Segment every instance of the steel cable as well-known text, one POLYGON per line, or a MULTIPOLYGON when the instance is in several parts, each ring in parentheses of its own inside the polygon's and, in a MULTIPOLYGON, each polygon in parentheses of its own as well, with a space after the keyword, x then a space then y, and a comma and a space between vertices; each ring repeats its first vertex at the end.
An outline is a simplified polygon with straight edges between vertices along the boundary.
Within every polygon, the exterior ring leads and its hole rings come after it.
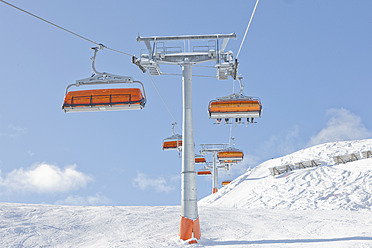
POLYGON ((248 31, 252 21, 254 15, 258 4, 259 0, 257 0, 253 11, 251 16, 247 27, 243 38, 239 49, 237 54, 236 59, 237 59, 240 53, 241 49, 246 37, 248 31))
POLYGON ((148 76, 150 79, 157 92, 159 96, 163 102, 168 112, 171 116, 173 120, 176 124, 178 128, 180 129, 180 128, 177 124, 178 123, 175 118, 174 115, 173 115, 165 101, 157 87, 149 72, 147 72, 148 76))
MULTIPOLYGON (((133 57, 133 55, 114 49, 106 46, 100 43, 94 41, 76 33, 69 30, 58 25, 38 16, 27 11, 21 8, 7 2, 3 0, 0 0, 3 3, 18 10, 27 14, 44 22, 69 33, 80 38, 96 45, 100 47, 101 48, 105 48, 112 51, 132 57, 133 57)), ((177 122, 170 110, 164 99, 160 93, 155 83, 149 73, 148 74, 148 75, 156 90, 158 94, 162 100, 167 110, 171 116, 175 123, 177 123, 177 122)))
POLYGON ((120 53, 132 57, 133 55, 120 51, 113 49, 101 44, 101 43, 96 42, 85 37, 69 30, 58 25, 47 20, 29 12, 23 9, 9 3, 5 1, 1 0, 0 1, 1 2, 8 5, 9 6, 14 8, 25 13, 42 21, 53 26, 69 33, 82 39, 92 43, 100 47, 103 47, 114 52, 120 53))

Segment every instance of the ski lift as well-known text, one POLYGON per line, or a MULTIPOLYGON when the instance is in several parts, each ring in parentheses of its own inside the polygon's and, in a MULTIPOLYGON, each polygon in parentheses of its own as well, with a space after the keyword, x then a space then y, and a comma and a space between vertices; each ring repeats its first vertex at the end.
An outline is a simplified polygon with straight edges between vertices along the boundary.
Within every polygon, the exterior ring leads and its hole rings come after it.
POLYGON ((177 123, 172 123, 172 136, 168 137, 163 140, 162 149, 165 150, 179 150, 179 152, 182 148, 182 135, 178 134, 175 134, 174 129, 175 125, 177 125, 177 123))
POLYGON ((206 160, 204 156, 197 154, 195 156, 195 163, 199 164, 202 163, 206 163, 206 160))
POLYGON ((73 84, 68 85, 66 89, 64 101, 62 108, 64 112, 83 112, 100 111, 123 110, 139 110, 145 107, 146 99, 144 87, 142 83, 138 81, 133 81, 133 77, 115 75, 107 73, 100 73, 95 68, 95 61, 97 53, 104 46, 90 48, 94 50, 94 54, 92 58, 92 65, 93 75, 89 78, 78 80, 73 84), (132 84, 134 83, 139 84, 142 89, 138 88, 121 88, 99 89, 69 91, 70 87, 74 86, 78 87, 84 85, 100 85, 123 84, 132 84))
POLYGON ((247 118, 247 123, 254 123, 254 118, 261 117, 262 106, 259 98, 253 97, 244 96, 242 92, 243 92, 243 86, 241 82, 242 77, 238 77, 241 90, 236 94, 234 93, 225 97, 218 98, 215 100, 210 101, 208 109, 210 119, 216 119, 219 125, 222 121, 223 118, 228 125, 230 117, 234 119, 236 124, 242 124, 242 118, 247 118))
POLYGON ((210 170, 201 170, 197 172, 197 175, 202 176, 207 175, 211 175, 212 174, 210 170))
POLYGON ((225 181, 223 181, 222 184, 222 186, 225 186, 231 183, 231 181, 229 180, 225 181))
POLYGON ((228 165, 235 164, 242 161, 244 156, 244 153, 241 151, 235 148, 234 138, 231 138, 233 142, 233 143, 232 147, 227 148, 218 152, 217 154, 217 158, 220 164, 225 165, 225 166, 228 165))
POLYGON ((220 163, 227 164, 235 164, 243 160, 243 157, 244 155, 242 151, 236 149, 228 148, 228 149, 218 152, 217 157, 220 163))

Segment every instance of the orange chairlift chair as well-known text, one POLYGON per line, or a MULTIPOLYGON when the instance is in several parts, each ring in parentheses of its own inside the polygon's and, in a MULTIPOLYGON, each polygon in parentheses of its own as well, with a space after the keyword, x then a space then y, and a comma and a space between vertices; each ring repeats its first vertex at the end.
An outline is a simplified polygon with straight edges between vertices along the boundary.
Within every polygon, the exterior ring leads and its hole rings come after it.
POLYGON ((211 175, 212 174, 210 170, 206 169, 202 169, 198 171, 197 174, 197 175, 202 176, 207 175, 211 175))
POLYGON ((210 175, 212 174, 209 168, 208 166, 207 168, 207 163, 205 157, 201 155, 197 154, 195 154, 195 163, 198 164, 203 164, 203 163, 205 164, 203 168, 200 169, 197 173, 197 175, 203 176, 204 175, 210 175))
POLYGON ((222 186, 225 186, 231 183, 231 181, 229 180, 225 180, 227 181, 222 181, 222 186))
POLYGON ((232 146, 218 152, 217 154, 217 158, 220 164, 223 165, 228 166, 233 164, 237 164, 237 163, 242 161, 244 156, 244 154, 242 151, 235 148, 234 138, 231 138, 233 142, 233 144, 232 146))
POLYGON ((197 154, 195 154, 195 163, 198 164, 206 163, 206 160, 204 156, 197 154))
POLYGON ((64 101, 62 108, 64 112, 84 112, 99 111, 122 110, 138 110, 144 108, 146 101, 145 91, 142 83, 138 81, 133 81, 133 77, 115 75, 107 73, 100 73, 95 68, 95 59, 98 51, 104 47, 97 47, 91 48, 94 50, 94 54, 92 58, 92 65, 93 75, 89 78, 78 80, 73 84, 68 85, 66 89, 64 101), (74 86, 78 87, 84 85, 100 85, 123 84, 128 84, 132 83, 140 84, 142 87, 142 92, 140 88, 115 88, 95 89, 85 90, 69 91, 70 87, 74 86))
POLYGON ((181 151, 182 147, 182 135, 178 134, 175 133, 174 130, 175 125, 177 125, 177 123, 172 123, 172 136, 165 138, 162 143, 162 149, 165 150, 176 150, 181 151))
POLYGON ((243 152, 237 149, 229 148, 225 149, 227 150, 223 150, 219 152, 218 151, 217 157, 219 162, 222 163, 226 163, 230 164, 233 163, 237 163, 243 160, 243 156, 244 156, 243 152))
POLYGON ((247 118, 247 123, 254 123, 254 118, 261 117, 262 106, 259 98, 245 96, 242 94, 243 90, 243 86, 241 82, 242 77, 238 77, 241 90, 236 94, 234 92, 233 94, 210 101, 208 109, 210 119, 217 119, 217 124, 221 123, 222 119, 225 119, 225 122, 228 123, 230 118, 235 118, 235 124, 242 124, 242 118, 247 118))

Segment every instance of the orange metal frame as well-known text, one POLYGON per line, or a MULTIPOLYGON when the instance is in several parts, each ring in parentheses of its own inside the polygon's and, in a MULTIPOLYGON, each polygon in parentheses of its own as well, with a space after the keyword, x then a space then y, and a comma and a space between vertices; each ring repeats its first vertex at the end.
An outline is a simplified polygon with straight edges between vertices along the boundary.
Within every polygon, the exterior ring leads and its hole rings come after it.
POLYGON ((217 157, 220 158, 243 158, 244 155, 243 152, 239 151, 221 151, 220 153, 219 151, 217 157))
POLYGON ((214 101, 210 102, 209 109, 210 113, 223 112, 247 112, 260 111, 262 108, 261 103, 257 100, 249 100, 243 101, 245 100, 240 100, 236 101, 232 100, 233 101, 214 101))
POLYGON ((144 98, 140 89, 138 88, 118 88, 116 89, 100 89, 90 90, 72 91, 68 92, 66 96, 64 101, 63 108, 74 107, 100 106, 111 105, 141 104, 144 98))
POLYGON ((182 146, 182 140, 177 141, 177 140, 173 141, 167 141, 163 142, 163 149, 169 149, 174 148, 174 149, 182 146))
POLYGON ((198 170, 197 175, 211 175, 211 171, 205 170, 207 171, 199 171, 198 170))
POLYGON ((222 184, 222 186, 225 186, 231 183, 231 181, 223 181, 222 184))
POLYGON ((203 157, 195 157, 195 163, 205 163, 206 161, 207 160, 203 157))

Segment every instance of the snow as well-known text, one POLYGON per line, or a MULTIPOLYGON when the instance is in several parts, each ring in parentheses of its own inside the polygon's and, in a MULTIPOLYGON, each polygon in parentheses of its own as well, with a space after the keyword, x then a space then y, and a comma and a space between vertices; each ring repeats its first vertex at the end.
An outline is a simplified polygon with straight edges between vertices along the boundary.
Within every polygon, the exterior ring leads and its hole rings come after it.
POLYGON ((251 171, 247 172, 222 189, 216 194, 211 195, 199 201, 199 205, 206 206, 213 206, 235 208, 282 208, 294 210, 305 210, 309 209, 316 210, 372 210, 372 158, 365 159, 338 165, 334 164, 333 157, 352 153, 359 154, 364 151, 372 150, 372 138, 367 140, 336 142, 328 143, 304 149, 283 157, 267 161, 259 165, 251 171), (282 166, 310 160, 318 160, 322 162, 322 166, 303 169, 299 169, 274 177, 270 175, 269 168, 276 166, 282 166))
POLYGON ((366 159, 335 166, 332 156, 361 152, 372 148, 372 139, 346 142, 334 142, 308 148, 283 157, 267 161, 241 176, 215 194, 207 197, 199 201, 199 210, 202 238, 197 244, 191 245, 177 238, 180 213, 180 206, 97 206, 93 207, 77 206, 37 205, 13 203, 0 203, 0 247, 215 247, 368 247, 372 247, 372 220, 371 216, 372 204, 371 196, 372 190, 372 158, 366 159), (268 168, 313 159, 322 160, 323 166, 297 170, 275 177, 271 176, 268 168))
MULTIPOLYGON (((39 205, 29 205, 9 203, 0 203, 0 247, 184 247, 188 245, 177 238, 179 219, 180 207, 176 206, 156 207, 141 206, 137 207, 86 207, 39 205)), ((200 214, 202 237, 198 244, 192 247, 372 247, 372 224, 371 213, 367 211, 325 210, 305 210, 294 211, 286 209, 253 209, 248 211, 244 209, 228 209, 212 207, 200 207, 200 214)))

